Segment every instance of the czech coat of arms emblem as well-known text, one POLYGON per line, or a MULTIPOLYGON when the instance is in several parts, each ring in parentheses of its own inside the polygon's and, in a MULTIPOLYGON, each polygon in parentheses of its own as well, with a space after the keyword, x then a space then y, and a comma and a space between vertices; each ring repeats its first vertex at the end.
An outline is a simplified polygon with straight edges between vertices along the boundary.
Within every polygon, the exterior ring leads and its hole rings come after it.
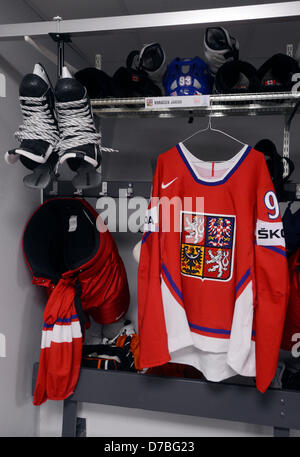
POLYGON ((203 280, 207 279, 212 280, 226 281, 231 279, 234 250, 235 230, 235 215, 220 215, 181 211, 181 273, 185 275, 192 276, 203 280))

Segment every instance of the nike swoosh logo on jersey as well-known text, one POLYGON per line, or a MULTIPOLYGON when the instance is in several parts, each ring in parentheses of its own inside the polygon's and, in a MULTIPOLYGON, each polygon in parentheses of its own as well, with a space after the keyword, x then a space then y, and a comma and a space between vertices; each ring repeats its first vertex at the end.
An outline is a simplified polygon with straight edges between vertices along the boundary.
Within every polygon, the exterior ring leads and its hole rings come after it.
POLYGON ((162 189, 165 189, 171 185, 177 178, 178 180, 178 177, 174 178, 173 180, 166 184, 162 183, 161 185, 162 189))

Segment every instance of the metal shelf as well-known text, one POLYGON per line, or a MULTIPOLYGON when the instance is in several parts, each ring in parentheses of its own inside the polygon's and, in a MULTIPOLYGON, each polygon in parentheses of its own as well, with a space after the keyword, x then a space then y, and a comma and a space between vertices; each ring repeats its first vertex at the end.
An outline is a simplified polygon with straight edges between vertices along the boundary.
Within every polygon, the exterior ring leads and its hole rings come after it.
POLYGON ((214 117, 237 115, 281 115, 288 114, 300 98, 300 92, 274 92, 270 93, 234 94, 219 95, 215 94, 210 95, 210 106, 176 107, 145 108, 145 98, 117 98, 95 99, 91 100, 92 109, 94 114, 101 118, 110 117, 149 117, 168 118, 198 116, 206 116, 210 115, 214 117))
MULTIPOLYGON (((243 422, 274 427, 274 436, 289 436, 289 429, 300 429, 300 419, 299 415, 300 401, 299 391, 273 389, 269 388, 263 395, 257 391, 255 386, 236 384, 233 377, 231 383, 215 383, 194 379, 153 376, 143 374, 117 371, 105 371, 87 368, 81 368, 79 379, 74 393, 64 401, 62 436, 67 437, 76 436, 76 422, 78 402, 101 404, 163 412, 243 422)), ((38 371, 38 362, 33 366, 32 389, 33 394, 38 371)))
POLYGON ((58 16, 54 17, 52 21, 43 21, 26 23, 4 24, 0 24, 0 39, 14 38, 23 37, 24 35, 35 36, 42 36, 51 33, 71 33, 73 36, 79 34, 93 34, 105 32, 128 30, 151 30, 156 29, 171 30, 175 28, 181 28, 191 29, 192 27, 207 26, 210 24, 228 24, 251 23, 255 21, 268 22, 298 20, 300 15, 300 1, 284 2, 217 8, 163 12, 143 14, 136 14, 107 17, 85 18, 69 20, 63 20, 58 16))

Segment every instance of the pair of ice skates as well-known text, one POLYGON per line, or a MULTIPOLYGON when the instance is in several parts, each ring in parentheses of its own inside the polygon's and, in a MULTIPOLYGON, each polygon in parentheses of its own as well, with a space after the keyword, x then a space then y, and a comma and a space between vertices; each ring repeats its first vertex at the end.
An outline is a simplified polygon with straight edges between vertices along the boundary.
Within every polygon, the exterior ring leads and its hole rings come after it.
POLYGON ((20 85, 19 92, 20 105, 23 117, 23 123, 15 134, 20 146, 5 153, 5 159, 7 163, 12 164, 20 160, 23 165, 33 172, 23 178, 25 186, 40 188, 45 188, 58 173, 59 166, 66 161, 71 170, 76 173, 72 181, 75 188, 82 189, 98 186, 102 180, 98 169, 101 163, 101 135, 97 132, 94 122, 89 99, 85 87, 71 75, 65 66, 54 90, 44 68, 40 64, 36 64, 32 73, 25 75, 20 85))

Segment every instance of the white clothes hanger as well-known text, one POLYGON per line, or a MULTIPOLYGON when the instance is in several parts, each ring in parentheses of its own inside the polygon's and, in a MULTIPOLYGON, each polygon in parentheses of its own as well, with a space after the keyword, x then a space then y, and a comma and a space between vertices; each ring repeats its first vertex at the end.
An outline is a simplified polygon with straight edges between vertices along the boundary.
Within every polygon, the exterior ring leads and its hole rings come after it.
POLYGON ((246 145, 246 144, 234 137, 223 131, 212 127, 211 120, 212 114, 211 110, 210 112, 208 122, 208 124, 206 128, 198 130, 188 137, 184 139, 184 140, 180 142, 183 143, 196 135, 200 133, 202 133, 209 130, 210 131, 212 131, 220 133, 241 144, 244 146, 246 145))

